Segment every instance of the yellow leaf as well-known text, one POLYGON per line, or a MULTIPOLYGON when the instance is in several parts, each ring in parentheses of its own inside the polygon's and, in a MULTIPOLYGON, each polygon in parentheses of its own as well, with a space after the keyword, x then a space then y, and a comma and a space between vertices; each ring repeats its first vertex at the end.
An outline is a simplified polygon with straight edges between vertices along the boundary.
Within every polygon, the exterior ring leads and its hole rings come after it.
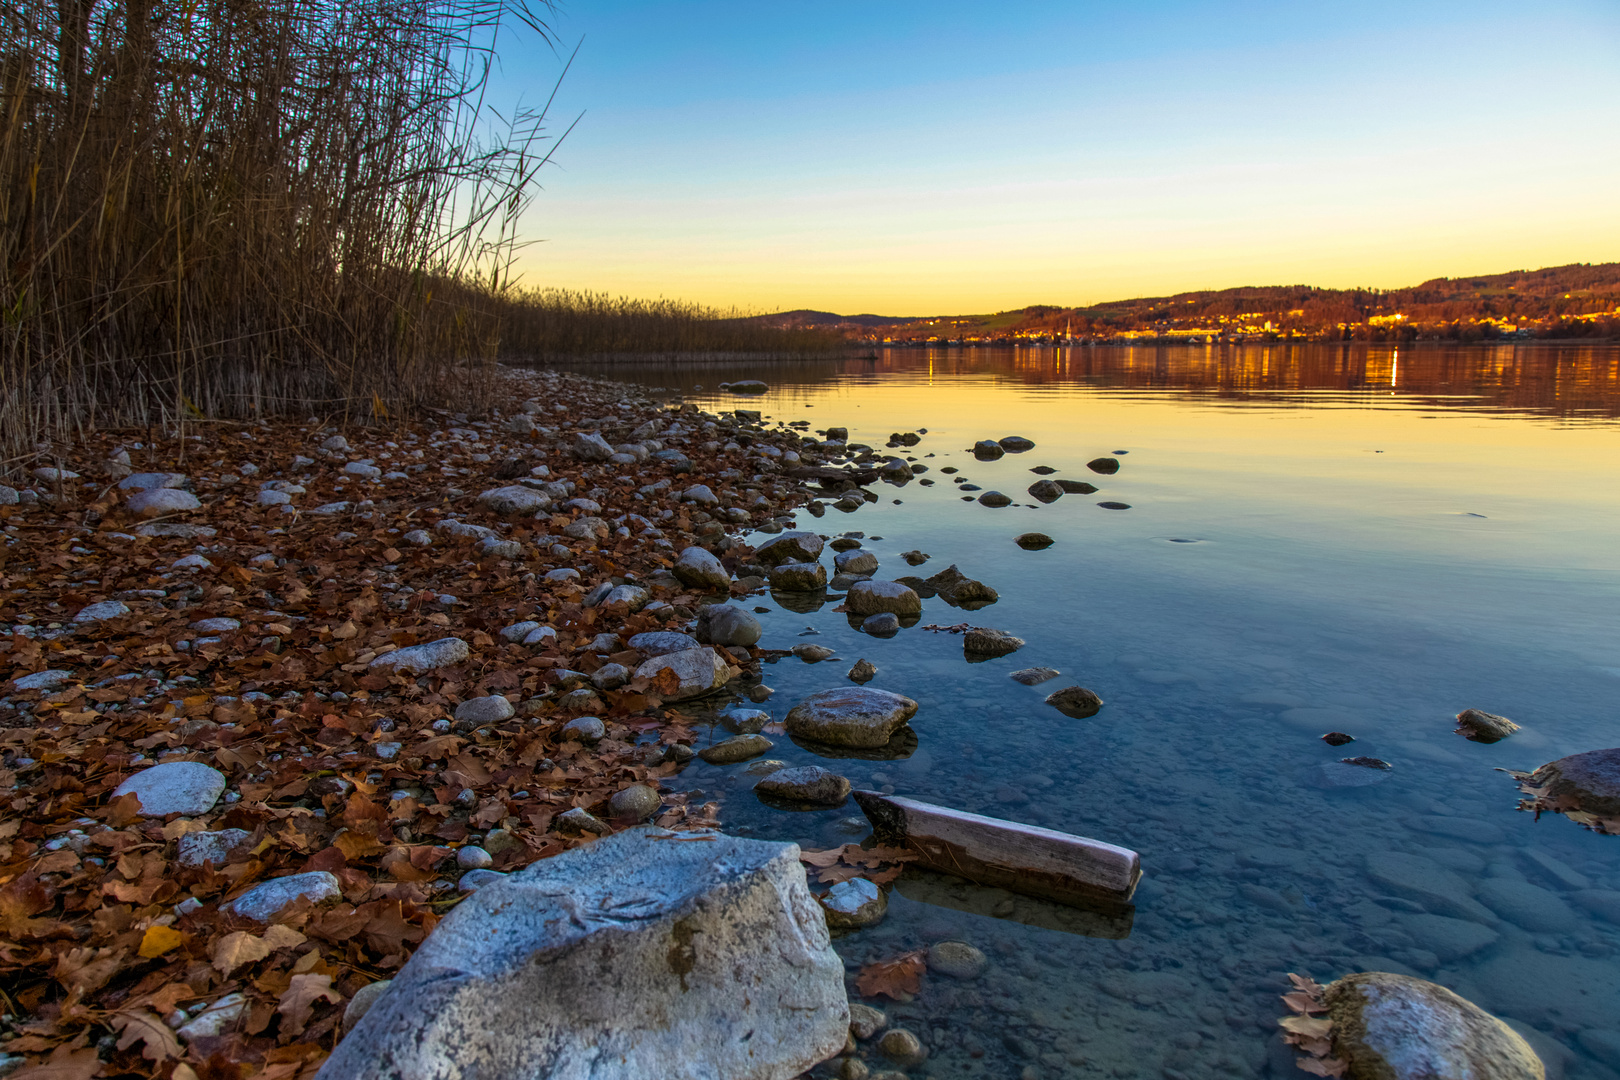
POLYGON ((155 958, 178 947, 183 943, 185 935, 169 926, 155 925, 147 929, 137 953, 140 957, 148 959, 155 958))

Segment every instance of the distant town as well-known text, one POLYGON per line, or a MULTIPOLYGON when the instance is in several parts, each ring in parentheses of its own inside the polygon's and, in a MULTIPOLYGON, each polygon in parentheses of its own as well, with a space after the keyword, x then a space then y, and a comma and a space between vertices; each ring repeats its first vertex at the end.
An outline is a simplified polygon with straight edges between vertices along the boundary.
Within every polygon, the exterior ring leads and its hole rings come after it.
POLYGON ((850 340, 874 344, 990 346, 1149 341, 1200 343, 1277 340, 1409 342, 1423 340, 1467 342, 1512 339, 1620 339, 1620 263, 1583 264, 1462 278, 1437 278, 1409 288, 1336 290, 1302 286, 1245 287, 1109 302, 1086 306, 1038 305, 986 315, 907 316, 843 315, 805 310, 753 317, 756 321, 783 328, 794 327, 838 331, 850 340))

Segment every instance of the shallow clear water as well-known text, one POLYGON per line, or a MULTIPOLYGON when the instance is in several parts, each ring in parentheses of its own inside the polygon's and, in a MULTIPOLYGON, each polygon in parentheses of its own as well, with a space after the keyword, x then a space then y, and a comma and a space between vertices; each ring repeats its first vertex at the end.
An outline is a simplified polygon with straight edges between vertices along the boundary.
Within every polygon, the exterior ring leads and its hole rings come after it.
MULTIPOLYGON (((1620 349, 1277 348, 883 352, 875 360, 615 372, 719 409, 743 404, 778 420, 844 426, 880 451, 916 458, 936 485, 876 486, 881 502, 852 514, 800 515, 801 526, 832 536, 852 530, 883 560, 877 577, 925 576, 954 564, 1000 591, 1000 603, 969 614, 927 599, 922 623, 991 625, 1025 638, 1021 652, 968 664, 958 636, 913 628, 874 640, 850 628, 836 601, 808 614, 770 607, 765 645, 783 649, 802 640, 835 647, 839 659, 765 667, 779 719, 805 693, 844 683, 844 672, 861 656, 878 665, 873 685, 912 696, 918 745, 909 758, 825 761, 778 735, 773 758, 843 771, 857 785, 1086 835, 1138 849, 1145 872, 1131 919, 1102 919, 926 875, 907 875, 881 925, 837 940, 851 966, 958 937, 984 949, 992 965, 980 980, 957 981, 931 973, 913 1002, 874 1002, 919 1036, 931 1056, 912 1076, 1300 1076, 1276 1035, 1287 971, 1324 981, 1356 969, 1417 973, 1511 1021, 1539 1051, 1552 1075, 1578 1080, 1620 1078, 1620 839, 1515 811, 1519 793, 1500 768, 1529 769, 1563 755, 1620 743, 1620 349), (1493 746, 1454 735, 1452 716, 1464 707, 1508 715, 1524 730, 1493 746), (1360 753, 1394 764, 1378 784, 1335 788, 1321 767, 1360 753), (1041 506, 1025 494, 1035 465, 1101 489, 1041 506), (1078 682, 1107 706, 1088 720, 1069 719, 1042 703, 1051 689, 1078 682), (977 439, 1024 435, 1037 444, 998 461, 978 463, 966 449, 977 439), (1005 493, 1014 507, 991 509, 963 499, 941 467, 1005 493), (721 379, 765 378, 773 391, 759 400, 696 391, 721 379), (929 429, 918 447, 881 451, 890 432, 929 429), (1062 677, 1036 688, 1008 673, 1038 664, 1062 677), (1044 552, 1017 548, 1012 538, 1031 529, 1051 534, 1044 552), (1125 450, 1117 476, 1096 476, 1084 466, 1125 450), (914 570, 898 554, 917 547, 933 557, 914 570), (1318 737, 1330 729, 1356 736, 1335 750, 1318 737)), ((693 764, 681 782, 720 795, 723 822, 816 849, 861 839, 853 802, 838 810, 790 813, 761 805, 746 767, 693 764)))

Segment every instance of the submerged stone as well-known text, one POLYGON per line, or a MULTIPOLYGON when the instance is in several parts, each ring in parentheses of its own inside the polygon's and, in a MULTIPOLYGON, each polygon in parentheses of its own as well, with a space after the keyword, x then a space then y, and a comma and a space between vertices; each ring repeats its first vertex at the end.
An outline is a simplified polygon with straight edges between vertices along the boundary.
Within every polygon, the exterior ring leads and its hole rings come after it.
POLYGON ((1348 1062, 1351 1080, 1545 1080, 1545 1067, 1527 1042, 1503 1022, 1445 987, 1416 978, 1384 972, 1366 972, 1340 978, 1325 989, 1334 1055, 1348 1062))

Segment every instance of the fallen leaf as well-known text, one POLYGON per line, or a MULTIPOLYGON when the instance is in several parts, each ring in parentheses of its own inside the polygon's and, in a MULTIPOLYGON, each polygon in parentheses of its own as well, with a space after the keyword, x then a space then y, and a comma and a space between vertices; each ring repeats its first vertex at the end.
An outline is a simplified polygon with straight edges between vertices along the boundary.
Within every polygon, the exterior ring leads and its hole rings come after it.
POLYGON ((1344 1076, 1348 1068, 1348 1062, 1332 1058, 1312 1058, 1296 1058, 1296 1065, 1300 1070, 1318 1076, 1338 1078, 1344 1076))
POLYGON ((147 929, 138 950, 138 956, 147 959, 155 958, 181 945, 185 939, 185 935, 169 926, 155 925, 147 929))
POLYGON ((1278 1025, 1288 1031, 1309 1038, 1326 1038, 1332 1030, 1332 1020, 1325 1018, 1312 1018, 1301 1016, 1289 1016, 1279 1019, 1278 1025))
POLYGON ((282 994, 276 1011, 284 1017, 281 1027, 282 1033, 295 1035, 301 1033, 311 1017, 315 1005, 322 1000, 335 1004, 344 1001, 343 995, 331 988, 332 976, 325 974, 298 974, 292 976, 287 991, 282 994))
POLYGON ((269 955, 273 950, 265 941, 246 931, 236 931, 216 940, 211 957, 212 966, 224 976, 229 977, 231 973, 241 966, 263 959, 269 955))
POLYGON ((10 1074, 9 1080, 91 1080, 100 1069, 101 1062, 97 1051, 94 1047, 74 1049, 64 1045, 55 1048, 48 1059, 10 1074))
POLYGON ((137 1042, 143 1043, 142 1056, 150 1061, 161 1062, 182 1056, 182 1049, 175 1035, 159 1017, 143 1008, 131 1011, 114 1014, 110 1022, 120 1034, 117 1044, 118 1050, 127 1050, 137 1042))
POLYGON ((917 950, 886 961, 877 962, 863 967, 855 980, 857 990, 865 997, 887 996, 898 1000, 920 992, 922 975, 926 967, 925 951, 917 950))

